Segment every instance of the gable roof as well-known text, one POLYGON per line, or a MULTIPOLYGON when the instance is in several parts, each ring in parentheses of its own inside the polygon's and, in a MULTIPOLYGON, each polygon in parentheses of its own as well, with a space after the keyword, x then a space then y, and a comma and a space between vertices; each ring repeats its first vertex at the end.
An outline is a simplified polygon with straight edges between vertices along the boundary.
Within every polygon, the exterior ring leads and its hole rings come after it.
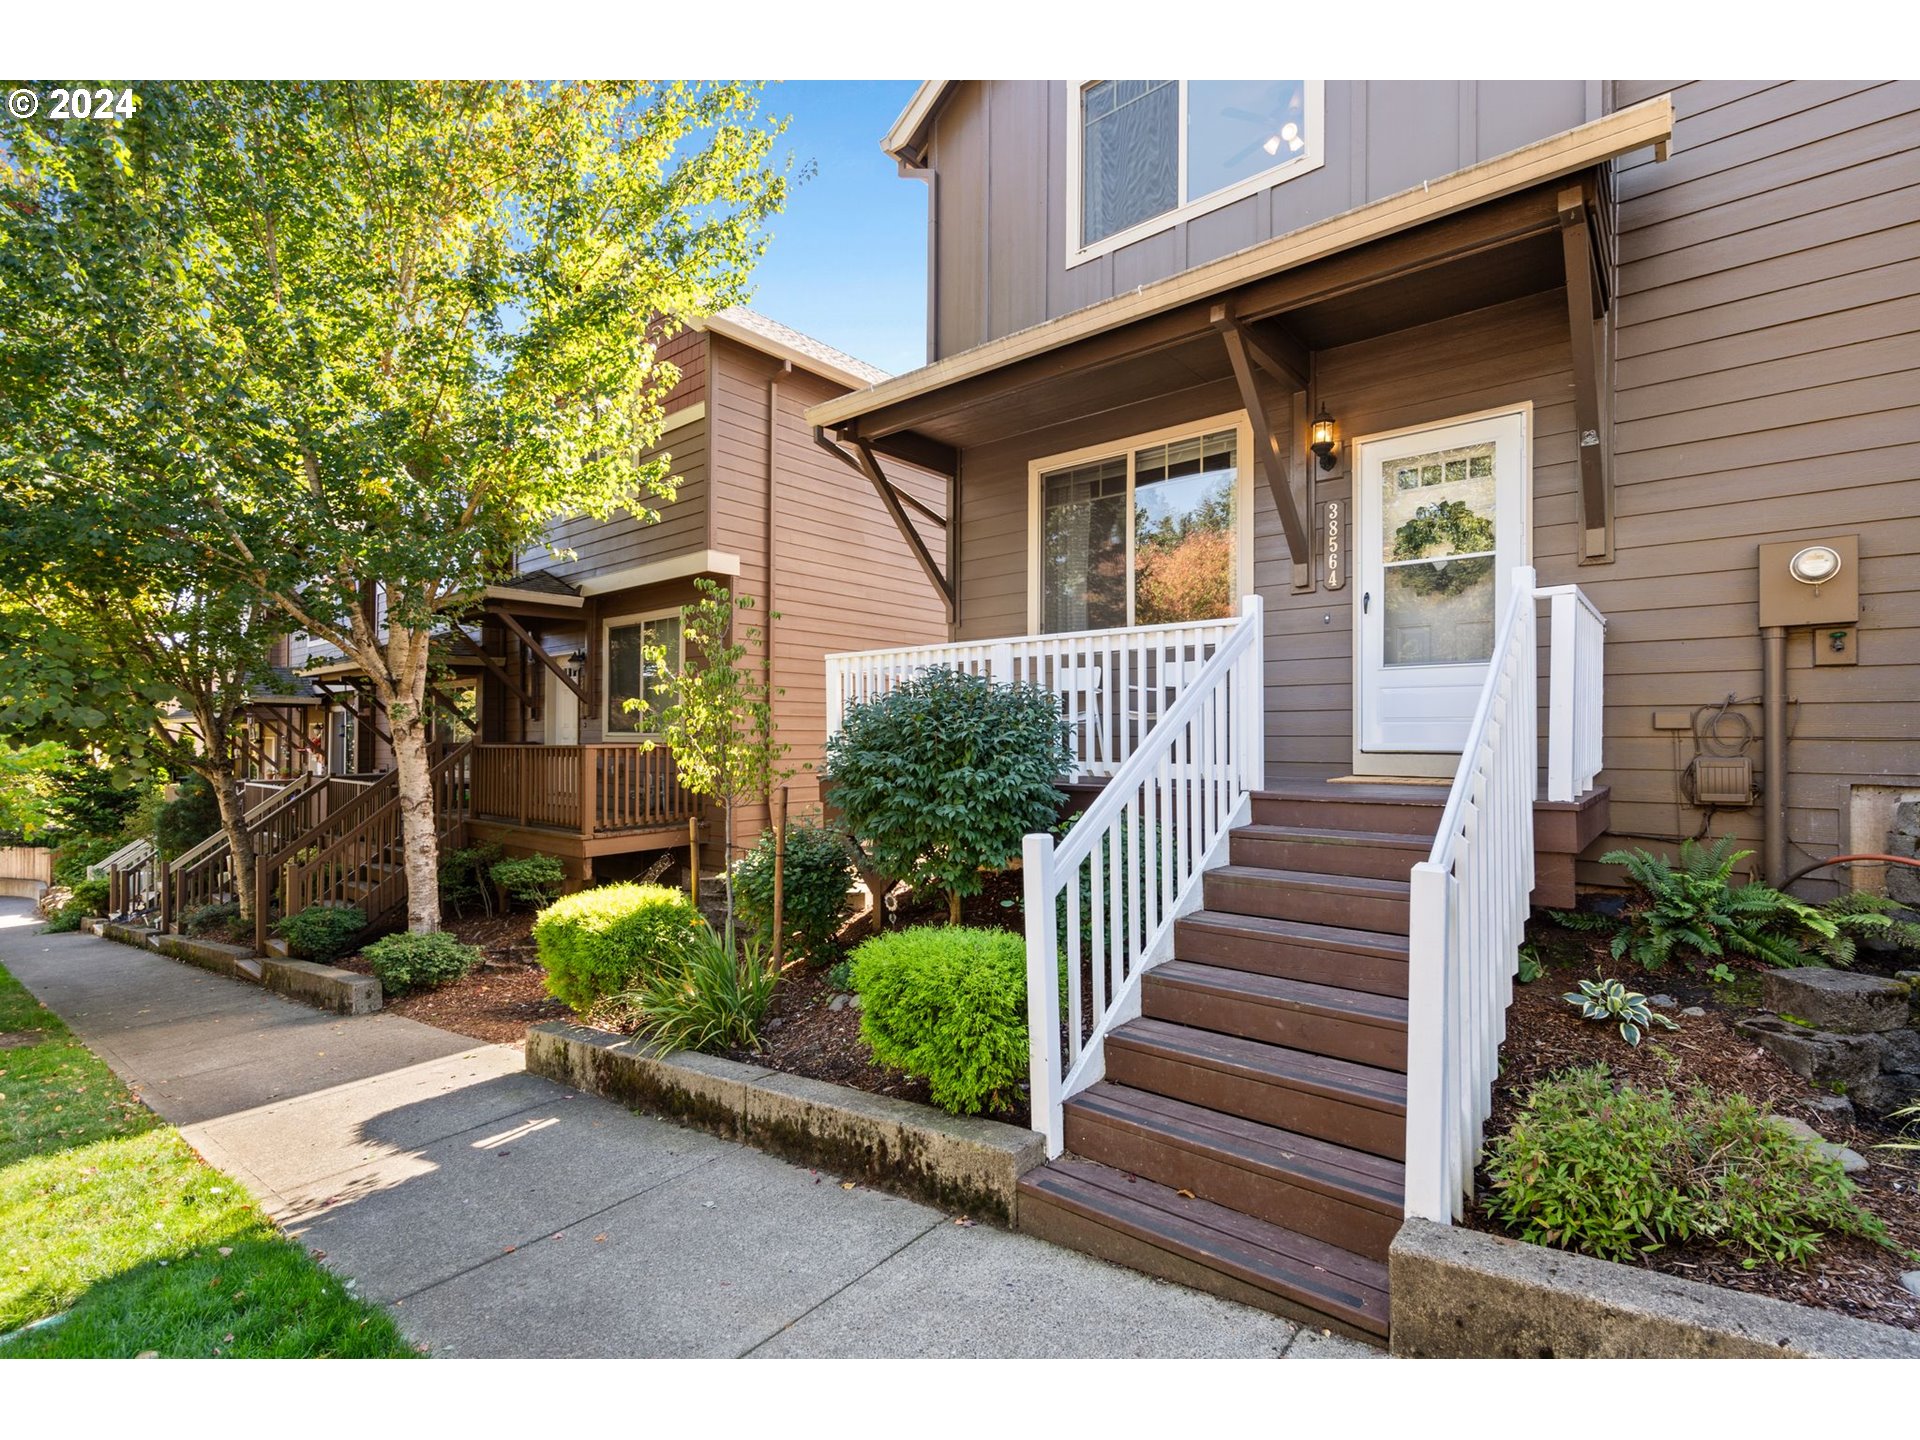
POLYGON ((946 80, 926 80, 921 82, 915 93, 882 139, 882 148, 885 153, 905 164, 916 164, 922 153, 919 141, 925 125, 953 82, 946 80))
POLYGON ((891 378, 889 373, 743 306, 734 306, 693 322, 693 328, 717 334, 841 384, 852 390, 863 390, 891 378))

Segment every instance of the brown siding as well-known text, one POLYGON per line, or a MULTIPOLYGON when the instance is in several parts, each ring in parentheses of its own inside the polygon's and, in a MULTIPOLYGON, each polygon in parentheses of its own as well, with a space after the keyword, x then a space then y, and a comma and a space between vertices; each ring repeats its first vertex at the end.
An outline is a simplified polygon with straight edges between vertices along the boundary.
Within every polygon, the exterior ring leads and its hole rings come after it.
MULTIPOLYGON (((1670 846, 1706 817, 1677 803, 1676 774, 1695 748, 1651 727, 1653 707, 1692 709, 1734 696, 1760 739, 1756 550, 1759 543, 1838 532, 1860 535, 1863 608, 1857 667, 1815 668, 1806 632, 1790 637, 1789 824, 1793 866, 1843 848, 1879 849, 1883 836, 1849 833, 1849 787, 1862 782, 1920 787, 1920 247, 1920 84, 1740 84, 1620 85, 1620 105, 1672 88, 1679 117, 1671 160, 1625 164, 1619 176, 1620 257, 1614 452, 1617 559, 1596 567, 1575 564, 1576 470, 1564 296, 1558 291, 1319 354, 1319 391, 1349 437, 1531 399, 1534 407, 1534 556, 1543 584, 1579 583, 1610 617, 1605 745, 1613 831, 1588 854, 1625 841, 1670 846)), ((971 450, 963 456, 960 638, 983 638, 1027 629, 1027 464, 1033 458, 1238 408, 1233 391, 1218 384, 971 450)), ((1292 595, 1271 498, 1256 491, 1256 582, 1268 601, 1268 723, 1271 760, 1343 765, 1351 758, 1351 593, 1292 595)), ((1758 845, 1758 809, 1716 814, 1711 828, 1758 845)), ((1316 499, 1347 494, 1345 467, 1316 481, 1316 499)))
POLYGON ((1598 87, 1582 81, 1327 81, 1323 167, 1073 267, 1065 266, 1067 224, 1064 166, 1070 98, 1066 81, 961 82, 943 103, 932 123, 928 162, 936 170, 932 350, 936 359, 1167 276, 1578 125, 1598 114, 1598 87))
MULTIPOLYGON (((792 748, 782 763, 796 769, 789 791, 794 815, 819 804, 818 771, 825 739, 825 653, 938 641, 946 636, 944 608, 873 492, 858 475, 816 447, 803 410, 845 392, 841 386, 798 370, 779 378, 775 508, 772 520, 772 579, 768 579, 767 442, 768 382, 777 365, 765 356, 722 339, 713 345, 714 547, 741 557, 736 590, 757 600, 754 623, 766 628, 772 610, 772 674, 778 737, 792 748)), ((889 461, 888 472, 939 512, 945 509, 944 482, 889 461)), ((737 817, 738 840, 748 844, 765 823, 763 810, 737 817)), ((942 536, 930 526, 923 533, 936 556, 942 552, 942 536)))
MULTIPOLYGON (((1624 164, 1619 175, 1621 260, 1615 441, 1618 561, 1574 576, 1609 615, 1607 756, 1615 835, 1661 841, 1699 828, 1701 814, 1675 805, 1675 744, 1650 726, 1650 710, 1756 698, 1761 688, 1755 553, 1759 543, 1829 533, 1860 534, 1862 609, 1858 667, 1814 669, 1809 635, 1790 635, 1789 866, 1846 848, 1879 849, 1884 836, 1847 834, 1850 784, 1920 782, 1920 386, 1920 84, 1717 82, 1615 86, 1618 105, 1671 88, 1678 114, 1671 159, 1624 164)), ((1758 810, 1716 815, 1713 829, 1759 843, 1758 810)), ((1757 705, 1740 708, 1759 732, 1757 705)))

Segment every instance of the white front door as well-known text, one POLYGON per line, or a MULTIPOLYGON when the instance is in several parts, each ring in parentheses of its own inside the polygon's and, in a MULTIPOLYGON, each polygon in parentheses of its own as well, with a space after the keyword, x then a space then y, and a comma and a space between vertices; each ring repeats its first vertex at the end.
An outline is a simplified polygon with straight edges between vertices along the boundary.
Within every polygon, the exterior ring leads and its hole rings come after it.
POLYGON ((1357 440, 1354 470, 1355 772, 1385 775, 1451 775, 1486 678, 1498 617, 1506 604, 1513 568, 1530 563, 1530 406, 1357 440))
POLYGON ((574 745, 580 742, 580 700, 571 688, 550 674, 545 677, 547 693, 546 700, 546 742, 555 745, 574 745))

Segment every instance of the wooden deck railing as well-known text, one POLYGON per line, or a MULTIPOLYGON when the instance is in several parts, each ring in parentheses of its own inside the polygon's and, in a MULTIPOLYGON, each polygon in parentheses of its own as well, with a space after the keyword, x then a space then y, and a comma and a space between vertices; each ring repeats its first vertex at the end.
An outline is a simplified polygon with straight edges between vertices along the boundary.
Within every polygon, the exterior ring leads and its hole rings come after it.
POLYGON ((590 837, 683 826, 693 813, 693 798, 679 783, 670 751, 664 745, 648 749, 632 744, 548 745, 485 744, 473 748, 470 816, 477 821, 559 831, 590 837))

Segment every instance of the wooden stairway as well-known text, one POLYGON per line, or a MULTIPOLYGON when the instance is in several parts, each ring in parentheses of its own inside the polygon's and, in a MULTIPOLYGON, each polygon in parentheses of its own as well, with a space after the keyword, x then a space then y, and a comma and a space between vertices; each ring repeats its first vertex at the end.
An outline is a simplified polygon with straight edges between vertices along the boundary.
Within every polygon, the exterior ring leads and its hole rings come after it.
POLYGON ((1174 957, 1142 977, 1142 1015, 1106 1037, 1105 1078, 1065 1104, 1065 1155, 1031 1172, 1020 1185, 1019 1228, 1138 1269, 1335 1330, 1378 1341, 1388 1330, 1387 1252, 1402 1216, 1405 1154, 1409 871, 1429 850, 1448 792, 1438 786, 1306 785, 1255 792, 1250 822, 1230 837, 1230 863, 1205 875, 1204 908, 1176 923, 1174 957))

